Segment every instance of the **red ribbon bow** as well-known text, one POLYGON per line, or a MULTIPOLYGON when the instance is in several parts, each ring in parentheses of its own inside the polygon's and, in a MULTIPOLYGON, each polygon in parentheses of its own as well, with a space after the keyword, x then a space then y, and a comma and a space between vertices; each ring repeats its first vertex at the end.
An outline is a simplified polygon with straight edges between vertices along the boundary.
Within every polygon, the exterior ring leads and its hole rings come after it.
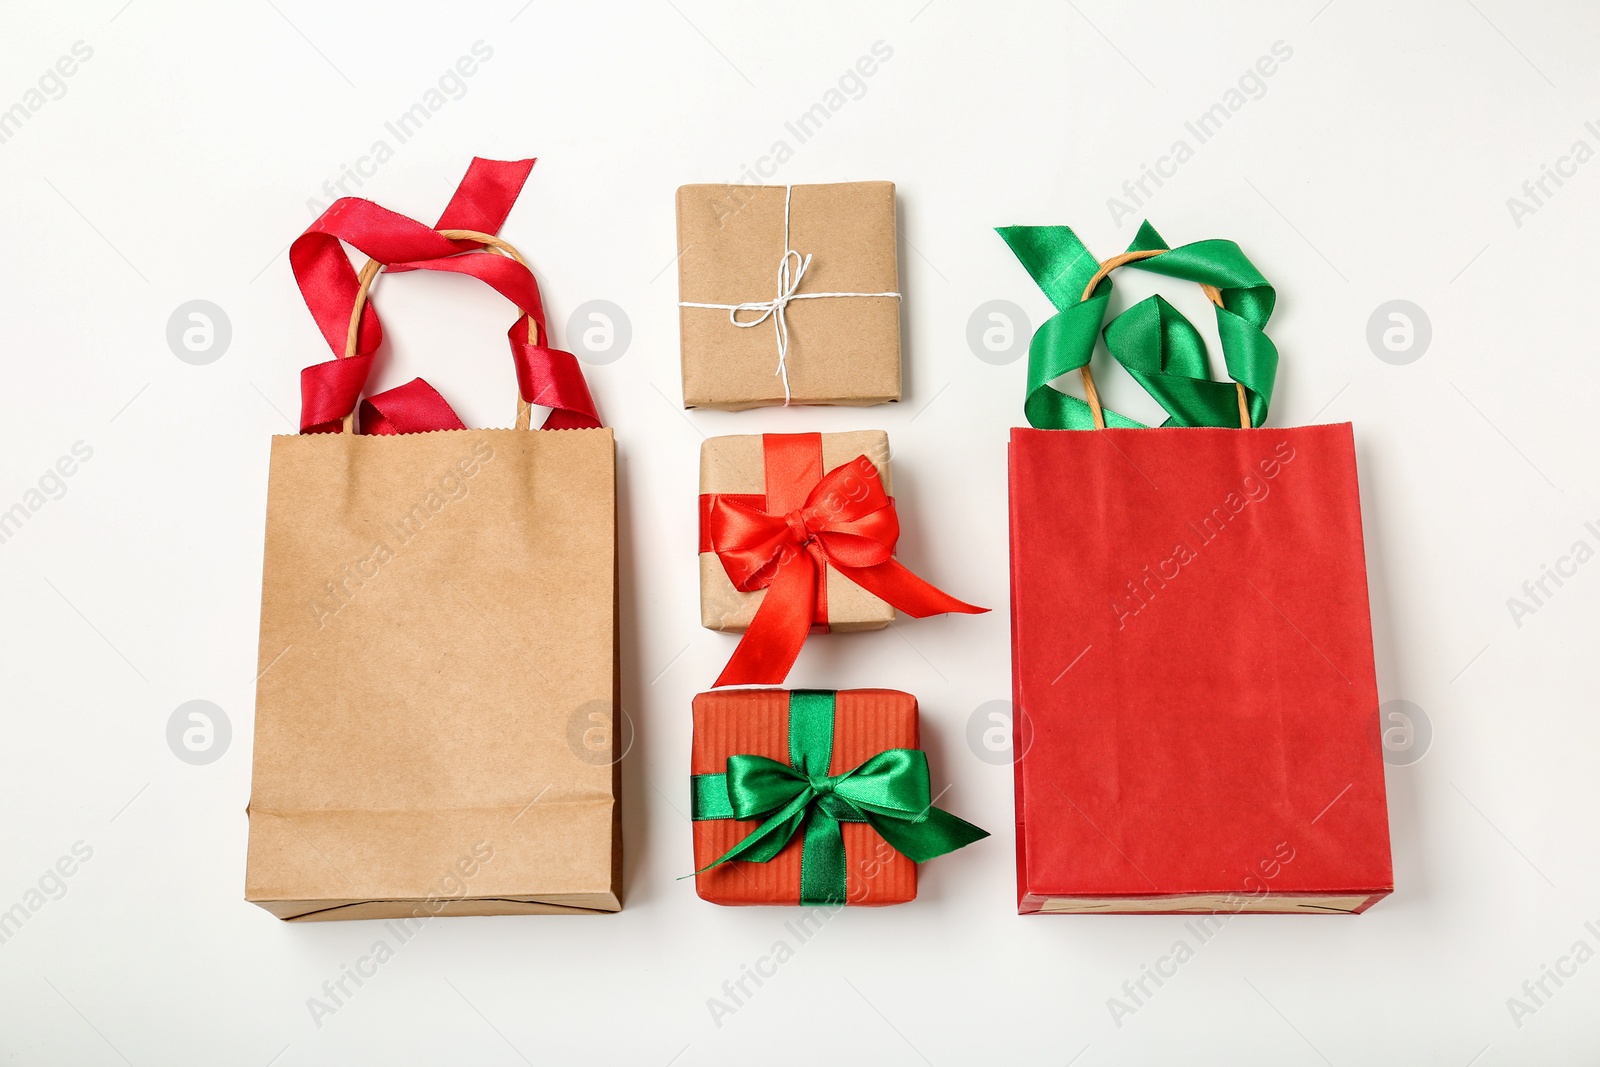
MULTIPOLYGON (((712 499, 707 518, 707 537, 732 582, 739 591, 768 590, 753 619, 715 686, 742 684, 781 684, 795 661, 816 614, 819 579, 827 566, 896 608, 918 618, 949 612, 982 613, 990 610, 961 602, 916 576, 892 557, 900 530, 893 500, 885 491, 874 464, 864 455, 829 471, 810 491, 802 507, 785 513, 773 512, 721 494, 712 499)), ((769 451, 776 435, 767 435, 769 451)))
MULTIPOLYGON (((335 357, 343 357, 349 321, 359 285, 357 273, 339 242, 347 242, 396 273, 418 269, 453 272, 479 277, 526 311, 508 332, 521 395, 527 402, 552 408, 543 429, 594 427, 602 425, 575 356, 544 345, 548 337, 538 284, 526 267, 503 256, 477 253, 478 243, 446 239, 436 230, 453 229, 496 234, 530 174, 534 159, 506 162, 476 158, 434 228, 361 198, 347 197, 335 201, 290 247, 291 266, 306 302, 335 357), (538 343, 529 343, 529 319, 537 326, 538 343)), ((303 369, 301 432, 337 432, 360 398, 382 339, 382 327, 371 302, 363 308, 354 355, 303 369)), ((451 407, 421 378, 367 398, 362 404, 362 433, 402 433, 465 428, 451 407)))

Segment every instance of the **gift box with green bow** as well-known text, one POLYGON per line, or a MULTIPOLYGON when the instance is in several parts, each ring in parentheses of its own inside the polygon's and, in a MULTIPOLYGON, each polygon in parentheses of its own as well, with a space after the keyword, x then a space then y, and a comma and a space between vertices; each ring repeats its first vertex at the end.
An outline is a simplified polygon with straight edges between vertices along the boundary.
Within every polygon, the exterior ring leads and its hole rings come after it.
POLYGON ((695 697, 691 795, 697 891, 702 898, 718 904, 888 905, 910 901, 916 896, 917 864, 989 836, 987 832, 933 806, 927 757, 918 747, 918 704, 912 695, 892 690, 766 690, 709 691, 695 697))

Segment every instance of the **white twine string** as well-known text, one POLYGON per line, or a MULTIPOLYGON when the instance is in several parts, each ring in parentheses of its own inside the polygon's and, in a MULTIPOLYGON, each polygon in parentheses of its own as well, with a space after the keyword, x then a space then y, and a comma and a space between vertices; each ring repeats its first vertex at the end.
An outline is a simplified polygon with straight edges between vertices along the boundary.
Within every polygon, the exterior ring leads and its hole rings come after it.
POLYGON ((727 310, 731 324, 740 328, 754 328, 770 318, 774 322, 778 357, 775 375, 781 377, 784 393, 784 406, 790 406, 792 397, 787 368, 789 333, 785 309, 792 300, 855 297, 901 297, 900 292, 837 292, 797 293, 798 289, 813 258, 811 254, 802 255, 790 246, 790 210, 793 185, 786 185, 784 221, 784 251, 778 264, 776 297, 767 301, 753 301, 736 304, 708 303, 680 301, 680 307, 727 310), (756 318, 744 320, 739 317, 741 312, 759 313, 756 318))

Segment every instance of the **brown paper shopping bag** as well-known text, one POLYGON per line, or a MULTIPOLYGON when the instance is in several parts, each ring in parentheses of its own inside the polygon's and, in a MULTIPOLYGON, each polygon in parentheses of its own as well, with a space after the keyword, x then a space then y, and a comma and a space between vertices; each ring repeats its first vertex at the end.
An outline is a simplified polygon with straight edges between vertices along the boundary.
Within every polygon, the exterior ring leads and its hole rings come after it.
MULTIPOLYGON (((446 413, 436 421, 459 424, 440 397, 419 380, 362 404, 364 433, 353 433, 356 390, 327 402, 346 409, 342 430, 274 437, 270 462, 246 898, 284 919, 617 911, 620 907, 618 767, 613 748, 617 685, 614 442, 609 428, 530 429, 529 392, 546 406, 583 393, 557 414, 569 425, 597 424, 588 396, 571 355, 539 346, 545 335, 532 274, 486 251, 515 252, 488 234, 433 230, 386 214, 371 233, 347 209, 328 229, 375 256, 361 275, 348 333, 347 357, 306 373, 307 426, 326 422, 314 372, 349 373, 370 309, 363 299, 380 263, 475 274, 517 298, 525 313, 511 334, 523 388, 516 429, 391 431, 425 426, 430 403, 446 413)), ((309 302, 322 319, 331 301, 306 280, 316 272, 295 263, 309 302)))

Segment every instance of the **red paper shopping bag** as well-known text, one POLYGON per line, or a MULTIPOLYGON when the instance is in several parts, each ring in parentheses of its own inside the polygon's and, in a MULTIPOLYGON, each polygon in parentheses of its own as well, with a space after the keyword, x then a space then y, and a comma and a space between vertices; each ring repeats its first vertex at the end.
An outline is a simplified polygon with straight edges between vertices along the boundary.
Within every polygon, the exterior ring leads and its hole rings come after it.
POLYGON ((1170 251, 1147 226, 1131 251, 1100 268, 1063 227, 1002 230, 1063 311, 1039 330, 1031 349, 1028 415, 1037 428, 1013 430, 1009 452, 1019 912, 1360 912, 1393 889, 1365 566, 1352 430, 1348 424, 1290 429, 1206 427, 1205 421, 1260 426, 1270 393, 1277 354, 1260 330, 1271 308, 1271 290, 1233 244, 1204 242, 1170 251), (1110 293, 1108 270, 1137 258, 1148 268, 1208 285, 1233 383, 1211 382, 1197 333, 1159 298, 1135 306, 1105 329, 1108 348, 1173 414, 1162 428, 1144 428, 1100 406, 1086 366, 1110 293), (1084 372, 1087 402, 1053 390, 1049 380, 1072 368, 1084 372), (1075 254, 1086 266, 1061 268, 1075 254))

